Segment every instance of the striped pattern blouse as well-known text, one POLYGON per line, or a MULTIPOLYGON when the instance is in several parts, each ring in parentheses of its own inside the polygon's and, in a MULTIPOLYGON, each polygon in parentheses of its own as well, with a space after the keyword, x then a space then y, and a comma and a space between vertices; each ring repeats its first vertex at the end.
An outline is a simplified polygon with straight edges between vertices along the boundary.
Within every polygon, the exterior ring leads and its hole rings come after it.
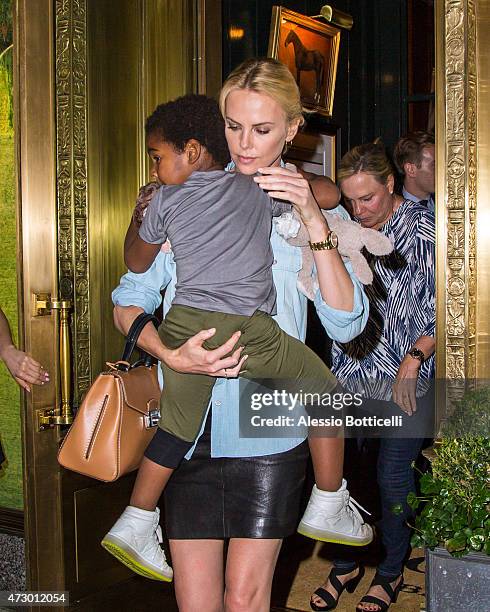
MULTIPOLYGON (((374 278, 372 285, 365 287, 370 306, 370 316, 365 330, 352 341, 342 344, 335 342, 332 349, 333 365, 332 369, 341 383, 351 390, 360 392, 366 397, 389 400, 391 396, 391 387, 402 359, 421 335, 435 337, 435 215, 424 206, 406 199, 379 231, 391 239, 395 250, 389 255, 382 257, 372 257, 370 261, 374 278)), ((419 379, 433 378, 435 369, 434 354, 421 365, 419 379)), ((419 388, 416 395, 422 395, 425 391, 419 388)))

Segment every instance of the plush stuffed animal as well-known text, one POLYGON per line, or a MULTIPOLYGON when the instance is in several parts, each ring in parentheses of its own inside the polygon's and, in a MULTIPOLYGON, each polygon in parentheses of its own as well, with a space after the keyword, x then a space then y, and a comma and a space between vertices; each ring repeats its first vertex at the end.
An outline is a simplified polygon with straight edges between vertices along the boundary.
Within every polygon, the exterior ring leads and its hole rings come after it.
MULTIPOLYGON (((362 253, 364 246, 371 254, 379 256, 386 255, 393 251, 393 245, 389 239, 377 230, 362 227, 357 223, 343 218, 339 215, 322 211, 330 229, 338 235, 338 251, 344 260, 350 260, 354 273, 363 285, 371 284, 373 280, 373 273, 367 261, 362 253)), ((292 213, 285 213, 274 220, 277 232, 286 239, 289 244, 301 247, 302 253, 302 267, 298 276, 298 289, 312 301, 318 288, 318 281, 312 274, 314 261, 313 254, 308 243, 308 232, 300 220, 299 214, 293 209, 292 213)))

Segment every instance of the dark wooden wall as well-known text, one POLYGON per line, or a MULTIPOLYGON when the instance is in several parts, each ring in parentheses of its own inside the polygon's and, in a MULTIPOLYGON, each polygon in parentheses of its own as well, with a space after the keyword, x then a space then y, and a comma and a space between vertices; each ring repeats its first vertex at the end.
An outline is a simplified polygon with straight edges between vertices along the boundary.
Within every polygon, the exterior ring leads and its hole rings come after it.
MULTIPOLYGON (((352 146, 381 136, 389 149, 407 128, 406 98, 407 94, 407 0, 335 0, 331 5, 353 16, 354 26, 350 32, 342 31, 333 116, 331 122, 341 128, 341 153, 345 152, 352 146)), ((248 57, 267 55, 272 6, 278 4, 306 15, 316 15, 325 2, 316 0, 285 0, 281 2, 268 0, 223 0, 223 77, 227 76, 231 69, 248 57), (240 40, 230 40, 228 33, 231 25, 243 28, 246 35, 240 40)))

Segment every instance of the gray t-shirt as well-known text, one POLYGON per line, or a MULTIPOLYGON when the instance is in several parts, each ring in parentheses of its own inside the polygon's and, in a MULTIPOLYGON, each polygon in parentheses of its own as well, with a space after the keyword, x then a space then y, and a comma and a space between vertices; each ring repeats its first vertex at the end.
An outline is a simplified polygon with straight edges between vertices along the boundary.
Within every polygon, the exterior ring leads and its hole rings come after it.
POLYGON ((146 242, 153 244, 163 243, 168 238, 171 244, 176 264, 177 282, 174 303, 211 311, 251 316, 257 309, 275 315, 276 295, 272 275, 273 256, 270 241, 272 218, 292 209, 289 203, 273 200, 254 182, 251 176, 221 171, 195 172, 183 184, 162 186, 151 201, 139 232, 140 237, 146 242))

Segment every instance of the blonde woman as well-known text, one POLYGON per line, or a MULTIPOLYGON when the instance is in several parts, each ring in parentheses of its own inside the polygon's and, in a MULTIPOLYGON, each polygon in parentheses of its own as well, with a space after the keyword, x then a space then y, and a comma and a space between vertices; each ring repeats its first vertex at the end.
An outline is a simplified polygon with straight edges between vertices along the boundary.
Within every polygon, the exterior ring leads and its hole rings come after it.
MULTIPOLYGON (((165 525, 170 542, 177 600, 181 610, 253 610, 259 612, 269 610, 272 578, 282 539, 295 529, 307 453, 307 443, 301 438, 240 438, 238 380, 221 380, 214 386, 207 422, 189 460, 180 465, 168 483, 165 494, 165 525), (223 573, 224 542, 229 539, 225 568, 223 573)), ((287 141, 292 139, 303 119, 297 86, 286 68, 273 60, 251 60, 240 67, 226 80, 220 100, 226 124, 226 135, 235 171, 251 175, 261 169, 259 184, 272 195, 301 205, 311 242, 328 243, 330 231, 302 174, 281 167, 281 156, 287 141)), ((315 256, 320 285, 316 305, 325 328, 334 339, 346 341, 361 332, 367 317, 367 304, 361 287, 341 260, 335 248, 318 251, 315 256)), ((164 310, 168 310, 175 290, 175 266, 171 253, 159 255, 150 270, 143 274, 126 274, 113 294, 116 323, 124 333, 141 310, 153 311, 161 302, 160 289, 166 287, 164 310)), ((205 329, 173 352, 163 345, 155 331, 147 328, 140 343, 174 370, 229 378, 238 374, 239 353, 228 356, 236 341, 234 337, 215 351, 206 351, 201 344, 215 332, 205 329)), ((289 334, 304 340, 306 325, 306 300, 297 290, 296 281, 301 262, 300 250, 290 246, 273 230, 271 241, 274 256, 273 275, 278 297, 276 321, 289 334)), ((343 441, 317 438, 310 446, 330 467, 318 481, 314 498, 331 500, 339 507, 339 519, 358 526, 359 520, 349 504, 349 496, 342 479, 343 441)), ((148 541, 155 541, 155 509, 159 486, 137 491, 130 503, 148 511, 148 541)), ((316 195, 335 206, 339 193, 333 184, 316 182, 316 195)), ((314 502, 306 521, 314 520, 316 511, 314 502)))

